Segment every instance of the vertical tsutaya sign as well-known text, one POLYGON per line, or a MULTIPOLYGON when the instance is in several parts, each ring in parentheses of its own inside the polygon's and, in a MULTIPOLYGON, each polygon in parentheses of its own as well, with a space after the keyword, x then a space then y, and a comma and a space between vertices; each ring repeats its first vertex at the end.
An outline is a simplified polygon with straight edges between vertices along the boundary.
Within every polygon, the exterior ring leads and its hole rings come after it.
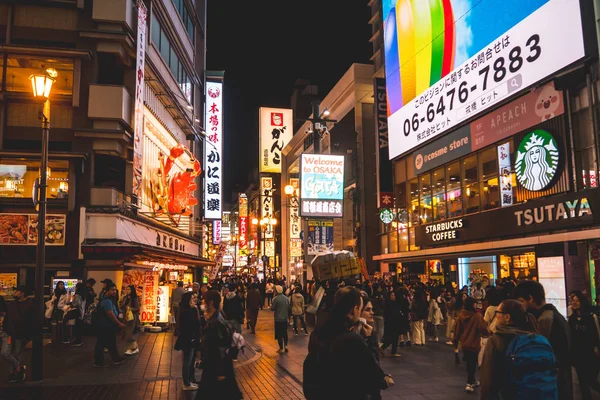
POLYGON ((541 80, 585 57, 580 0, 444 0, 404 1, 384 1, 382 5, 386 78, 389 112, 390 158, 397 157, 509 98, 541 80))
POLYGON ((220 220, 217 220, 213 221, 213 231, 212 229, 213 237, 213 245, 217 245, 220 244, 222 238, 221 233, 221 222, 220 220))
MULTIPOLYGON (((261 197, 261 219, 268 219, 270 223, 270 221, 273 217, 274 213, 273 202, 273 182, 271 177, 261 177, 260 193, 261 197)), ((267 227, 262 236, 262 240, 267 239, 273 239, 273 232, 270 224, 267 224, 267 227)))
POLYGON ((283 149, 291 139, 293 135, 293 111, 290 109, 278 109, 261 107, 259 110, 259 140, 259 172, 277 173, 281 173, 281 153, 283 149))
POLYGON ((513 178, 512 167, 510 157, 510 142, 507 142, 498 146, 499 176, 500 183, 501 207, 509 206, 513 204, 513 197, 512 176, 513 178))
POLYGON ((300 166, 301 174, 300 203, 302 216, 325 217, 343 217, 344 178, 344 155, 302 154, 300 166))
POLYGON ((300 233, 301 231, 301 222, 299 214, 299 179, 295 178, 290 179, 290 184, 294 189, 293 194, 289 197, 290 227, 290 257, 302 257, 302 241, 300 233))
POLYGON ((147 24, 147 10, 143 0, 138 0, 138 7, 137 47, 136 52, 136 79, 134 111, 134 127, 133 150, 133 180, 132 193, 134 196, 134 201, 138 206, 142 193, 142 154, 144 123, 144 91, 146 34, 147 24))
POLYGON ((209 219, 220 220, 222 211, 221 197, 222 177, 221 159, 222 151, 223 130, 222 109, 223 103, 222 82, 206 82, 207 87, 205 124, 206 128, 205 155, 205 164, 206 168, 204 201, 205 215, 205 219, 209 219))
POLYGON ((393 206, 393 188, 392 163, 389 157, 388 129, 387 120, 387 98, 386 93, 385 78, 374 78, 375 115, 377 144, 378 151, 374 154, 376 155, 378 206, 380 208, 393 206))

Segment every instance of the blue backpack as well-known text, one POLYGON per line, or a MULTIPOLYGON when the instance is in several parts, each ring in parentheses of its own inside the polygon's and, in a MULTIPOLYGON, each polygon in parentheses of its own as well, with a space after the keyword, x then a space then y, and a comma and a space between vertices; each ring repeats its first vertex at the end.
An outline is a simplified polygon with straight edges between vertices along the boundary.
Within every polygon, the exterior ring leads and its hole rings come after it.
POLYGON ((509 379, 515 391, 515 399, 533 399, 554 400, 558 400, 557 375, 558 370, 556 357, 553 350, 547 338, 541 335, 540 334, 524 334, 516 336, 509 344, 506 350, 506 354, 509 373, 509 379))

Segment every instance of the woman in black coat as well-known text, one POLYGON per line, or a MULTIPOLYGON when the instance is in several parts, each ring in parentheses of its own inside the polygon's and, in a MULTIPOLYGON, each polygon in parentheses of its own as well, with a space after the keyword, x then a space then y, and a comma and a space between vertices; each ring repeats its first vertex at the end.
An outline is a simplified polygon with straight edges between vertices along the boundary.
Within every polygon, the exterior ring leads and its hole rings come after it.
POLYGON ((396 301, 396 295, 394 292, 390 292, 388 299, 386 299, 384 311, 384 341, 381 347, 381 355, 391 343, 392 348, 391 350, 393 358, 401 356, 397 352, 397 346, 402 323, 402 313, 399 302, 396 301))
POLYGON ((180 302, 179 320, 179 334, 174 349, 183 351, 182 373, 183 387, 183 391, 193 391, 199 389, 194 374, 195 371, 194 364, 196 352, 199 345, 200 333, 200 314, 197 305, 197 295, 192 292, 184 293, 180 302))

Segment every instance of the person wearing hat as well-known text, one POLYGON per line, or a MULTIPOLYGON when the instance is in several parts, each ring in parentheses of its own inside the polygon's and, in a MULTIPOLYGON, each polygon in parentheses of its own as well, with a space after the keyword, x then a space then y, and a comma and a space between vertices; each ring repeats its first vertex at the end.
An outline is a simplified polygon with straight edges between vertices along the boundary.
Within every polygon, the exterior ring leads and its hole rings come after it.
POLYGON ((274 312, 275 334, 275 339, 278 341, 279 347, 278 353, 288 352, 288 329, 289 309, 290 305, 288 297, 283 294, 283 287, 280 285, 276 285, 275 288, 276 295, 272 302, 270 309, 274 312))
POLYGON ((9 363, 10 370, 9 379, 9 383, 23 382, 26 377, 26 366, 21 364, 21 358, 23 350, 32 333, 34 309, 32 301, 26 297, 27 293, 25 286, 21 285, 14 288, 14 301, 7 304, 7 309, 3 328, 6 333, 7 337, 3 340, 1 353, 3 358, 9 363))
MULTIPOLYGON (((109 278, 106 278, 100 282, 103 283, 103 287, 98 297, 98 302, 102 301, 105 297, 105 293, 110 285, 117 285, 109 278)), ((118 309, 119 298, 119 294, 117 289, 116 291, 115 289, 114 294, 111 298, 111 300, 116 308, 118 309)))

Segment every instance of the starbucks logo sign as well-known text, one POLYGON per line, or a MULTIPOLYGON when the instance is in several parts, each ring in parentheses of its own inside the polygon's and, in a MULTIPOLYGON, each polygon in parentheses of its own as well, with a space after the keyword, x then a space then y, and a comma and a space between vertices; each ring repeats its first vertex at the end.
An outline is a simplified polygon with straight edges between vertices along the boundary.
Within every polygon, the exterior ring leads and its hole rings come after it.
POLYGON ((381 221, 385 224, 388 224, 392 222, 394 218, 393 212, 389 209, 382 209, 380 213, 380 217, 381 221))
POLYGON ((516 176, 521 185, 528 190, 533 191, 539 191, 548 187, 557 173, 559 162, 559 153, 557 144, 554 138, 549 132, 540 129, 527 134, 521 142, 517 150, 517 156, 515 164, 516 172, 516 176))

